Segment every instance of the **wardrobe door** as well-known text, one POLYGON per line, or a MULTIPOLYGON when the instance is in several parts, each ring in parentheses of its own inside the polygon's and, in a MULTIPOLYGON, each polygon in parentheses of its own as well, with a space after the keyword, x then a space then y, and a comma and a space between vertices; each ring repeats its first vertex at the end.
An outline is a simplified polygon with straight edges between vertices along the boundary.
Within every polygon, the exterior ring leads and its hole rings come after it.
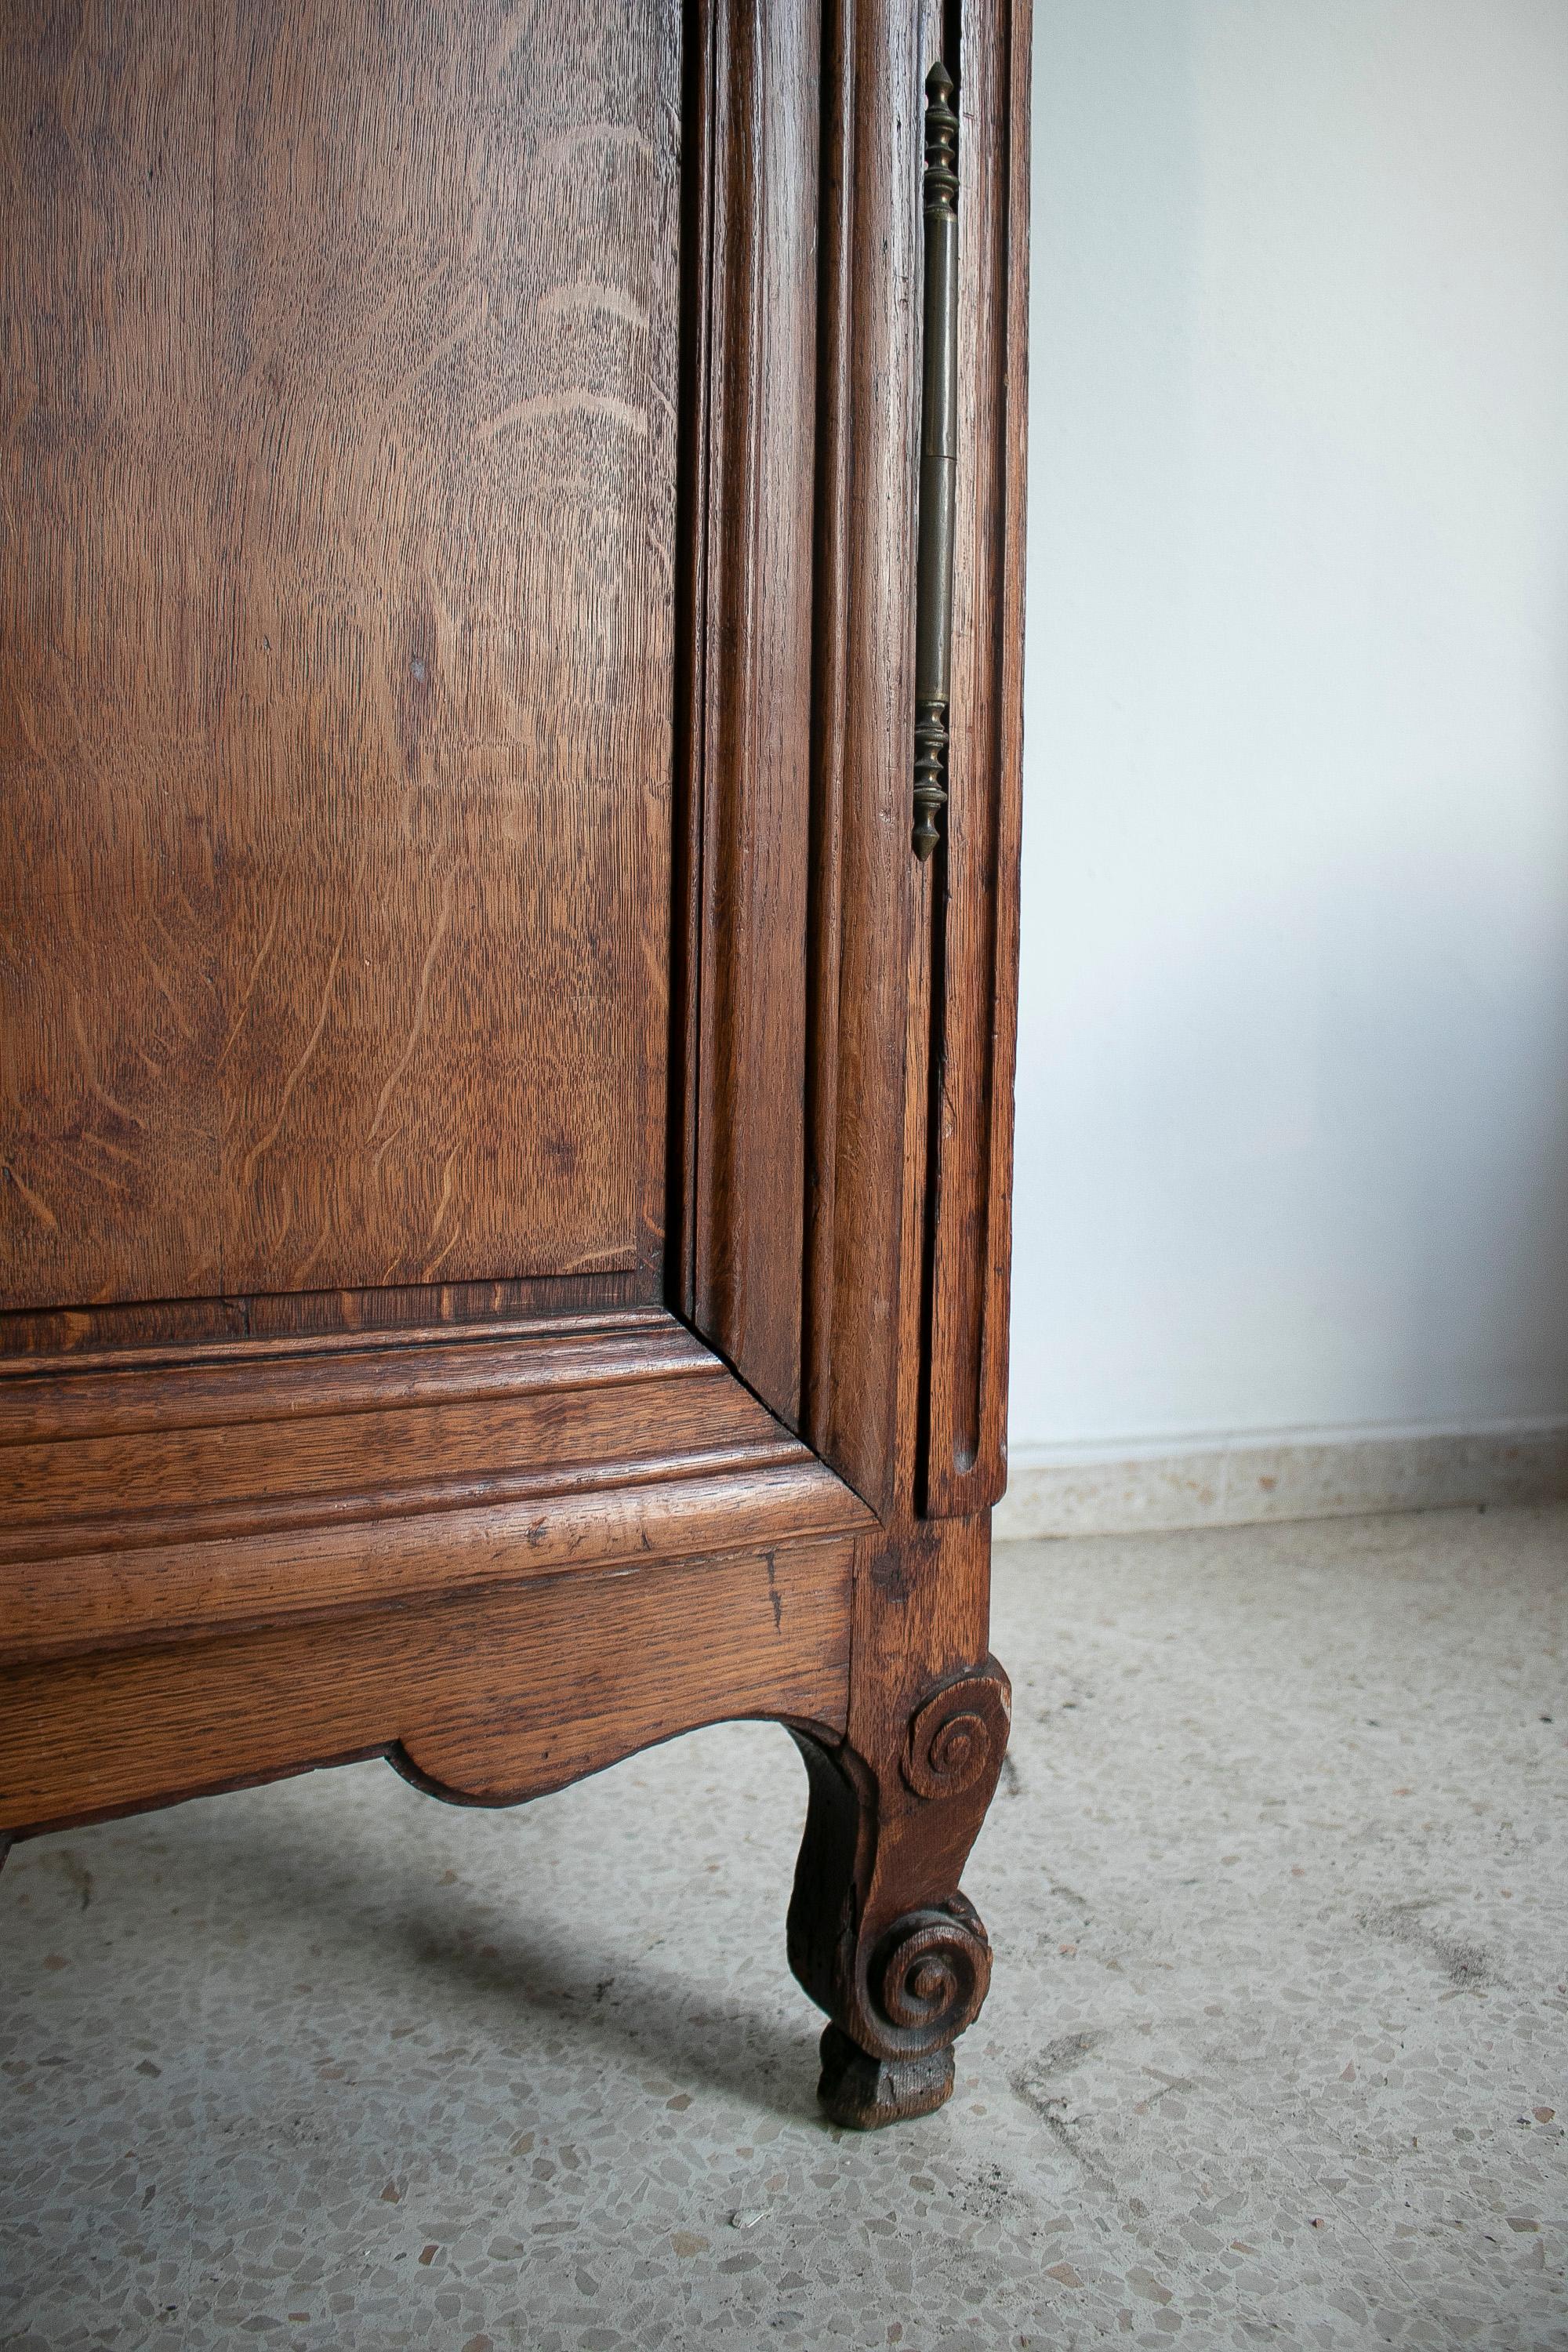
POLYGON ((799 1436, 819 51, 810 7, 680 8, 666 1, 90 0, 5 12, 5 592, 4 1242, 0 1244, 0 1547, 17 1757, 0 1825, 60 1819, 371 1748, 467 1795, 523 1794, 691 1721, 762 1707, 833 1727, 845 1719, 852 1538, 871 1515, 799 1436), (687 1230, 686 1121, 707 1140, 745 1116, 745 1092, 769 1105, 747 1142, 789 1192, 767 1231, 768 1367, 749 1387, 678 1315, 669 1208, 687 1230), (713 908, 697 831, 719 792, 736 818, 755 905, 742 987, 769 1006, 767 1053, 671 1070, 714 1022, 698 970, 713 908), (708 562, 709 517, 739 494, 762 532, 708 562), (722 644, 741 609, 756 614, 737 663, 722 644))
POLYGON ((859 2121, 934 2105, 990 1963, 957 1878, 1001 1767, 1006 1683, 985 1649, 989 1507, 1002 1486, 1016 847, 1027 18, 1017 0, 0 0, 0 1839, 370 1754, 462 1801, 510 1802, 721 1717, 773 1716, 804 1744, 813 1795, 790 1934, 795 1970, 834 2018, 833 2099, 859 2121))

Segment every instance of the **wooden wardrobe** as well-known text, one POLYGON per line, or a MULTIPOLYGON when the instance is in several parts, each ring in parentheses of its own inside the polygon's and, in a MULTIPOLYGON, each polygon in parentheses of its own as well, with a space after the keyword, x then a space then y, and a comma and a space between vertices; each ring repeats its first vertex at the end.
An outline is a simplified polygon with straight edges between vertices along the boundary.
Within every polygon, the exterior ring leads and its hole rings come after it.
POLYGON ((512 1804, 718 1718, 776 1717, 805 1759, 810 1802, 787 1929, 794 1971, 827 2014, 822 2095, 838 2121, 874 2125, 939 2105, 992 1962, 959 1878, 1002 1765, 1008 1685, 987 1648, 989 1510, 1004 1486, 1024 518, 1027 0, 4 0, 1 477, 0 1850, 14 1838, 373 1755, 447 1800, 512 1804))

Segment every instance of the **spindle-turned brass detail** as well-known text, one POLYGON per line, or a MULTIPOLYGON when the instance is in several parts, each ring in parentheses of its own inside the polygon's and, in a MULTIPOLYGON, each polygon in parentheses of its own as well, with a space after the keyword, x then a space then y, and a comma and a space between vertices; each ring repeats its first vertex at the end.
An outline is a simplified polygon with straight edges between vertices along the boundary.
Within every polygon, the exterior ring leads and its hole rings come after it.
POLYGON ((958 131, 954 82, 940 59, 927 74, 923 199, 925 274, 920 505, 917 590, 912 845, 918 857, 929 859, 940 837, 940 820, 949 798, 949 719, 956 461, 956 393, 958 131))

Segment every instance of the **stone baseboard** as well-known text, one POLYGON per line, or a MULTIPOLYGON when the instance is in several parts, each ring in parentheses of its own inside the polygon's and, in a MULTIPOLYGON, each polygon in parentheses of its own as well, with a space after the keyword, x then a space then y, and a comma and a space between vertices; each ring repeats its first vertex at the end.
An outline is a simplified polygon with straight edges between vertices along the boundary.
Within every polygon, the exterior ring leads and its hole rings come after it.
POLYGON ((1269 1433, 1091 1447, 1016 1447, 1012 1451, 1009 1488, 993 1521, 997 1540, 1184 1528, 1459 1507, 1568 1500, 1568 1420, 1468 1430, 1400 1429, 1269 1433))

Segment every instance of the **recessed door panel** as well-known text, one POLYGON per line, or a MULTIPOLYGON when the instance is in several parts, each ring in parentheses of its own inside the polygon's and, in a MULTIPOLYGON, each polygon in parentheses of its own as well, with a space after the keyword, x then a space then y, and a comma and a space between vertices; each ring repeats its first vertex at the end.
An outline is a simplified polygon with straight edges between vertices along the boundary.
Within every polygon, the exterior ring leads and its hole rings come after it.
POLYGON ((2 1305, 12 1307, 611 1271, 657 1262, 662 1215, 668 964, 679 182, 680 13, 656 0, 573 0, 569 7, 333 0, 331 5, 139 5, 10 11, 6 66, 5 595, 0 740, 5 801, 2 1305))

